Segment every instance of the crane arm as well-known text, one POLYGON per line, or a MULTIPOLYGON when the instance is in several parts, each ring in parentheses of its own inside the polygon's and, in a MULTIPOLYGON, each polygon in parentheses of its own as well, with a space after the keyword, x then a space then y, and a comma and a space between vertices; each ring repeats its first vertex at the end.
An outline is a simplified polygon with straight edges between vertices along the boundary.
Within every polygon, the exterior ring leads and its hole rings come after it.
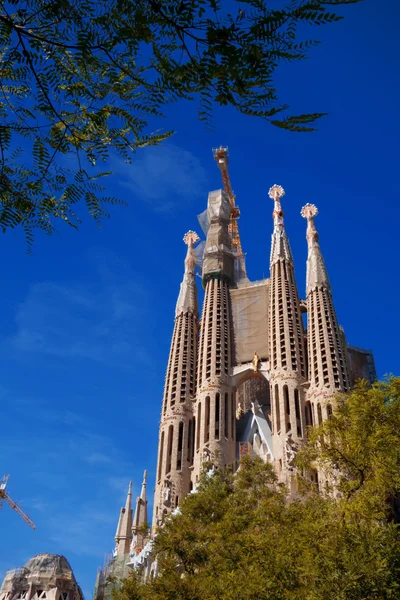
POLYGON ((213 155, 216 161, 220 171, 224 190, 227 193, 231 207, 231 215, 228 229, 232 243, 232 248, 236 257, 236 262, 240 267, 240 277, 247 279, 245 261, 240 238, 238 224, 238 220, 240 216, 240 212, 239 208, 236 204, 236 197, 232 189, 228 167, 228 148, 220 146, 219 148, 213 148, 213 155))
POLYGON ((0 500, 5 500, 13 510, 15 510, 19 515, 32 529, 36 530, 36 526, 26 513, 21 509, 18 505, 8 494, 4 489, 0 489, 0 500))

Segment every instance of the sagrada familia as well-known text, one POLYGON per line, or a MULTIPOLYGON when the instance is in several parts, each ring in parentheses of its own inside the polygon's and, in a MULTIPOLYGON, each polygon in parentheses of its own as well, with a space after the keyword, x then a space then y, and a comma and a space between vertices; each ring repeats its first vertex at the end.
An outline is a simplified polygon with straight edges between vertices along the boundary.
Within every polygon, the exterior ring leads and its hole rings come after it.
MULTIPOLYGON (((110 574, 120 580, 133 568, 140 568, 144 577, 153 576, 158 568, 152 552, 152 537, 168 516, 176 510, 184 497, 195 490, 204 462, 237 468, 242 454, 258 456, 274 465, 279 479, 293 489, 295 479, 293 475, 295 452, 306 439, 307 428, 326 420, 335 408, 335 396, 349 390, 357 379, 376 380, 372 351, 348 345, 335 311, 332 292, 315 222, 318 211, 314 204, 306 204, 300 211, 307 223, 306 234, 308 250, 305 300, 300 297, 295 279, 294 262, 284 222, 282 203, 284 189, 274 184, 268 192, 274 206, 269 279, 254 281, 248 279, 238 226, 239 211, 229 178, 227 149, 221 147, 213 151, 222 176, 223 189, 209 192, 207 210, 198 217, 207 240, 201 243, 196 232, 190 231, 183 237, 187 248, 183 277, 177 301, 162 404, 151 532, 146 531, 147 520, 146 474, 133 512, 131 483, 125 505, 121 510, 116 535, 114 553, 98 573, 94 595, 97 600, 109 600, 114 584, 108 581, 110 574), (199 318, 197 273, 201 275, 204 297, 202 313, 199 318), (306 314, 307 328, 302 318, 306 314)), ((318 485, 318 472, 309 475, 318 485)))
MULTIPOLYGON (((249 281, 238 228, 239 213, 229 179, 227 147, 213 150, 222 176, 223 188, 209 193, 207 209, 198 218, 207 240, 201 243, 197 234, 190 230, 183 238, 187 248, 183 277, 176 305, 174 325, 166 374, 162 405, 151 534, 147 538, 142 526, 147 522, 146 477, 132 518, 130 490, 118 524, 114 557, 99 574, 95 594, 99 600, 107 596, 106 574, 122 576, 131 568, 141 568, 145 576, 151 576, 157 568, 151 552, 151 536, 169 515, 178 509, 180 501, 195 489, 204 462, 236 468, 243 453, 258 456, 274 465, 279 479, 290 487, 294 486, 293 470, 296 451, 306 438, 307 428, 328 418, 333 413, 336 394, 348 391, 357 379, 376 380, 372 351, 348 345, 335 311, 332 292, 315 222, 318 211, 314 204, 306 204, 300 211, 307 223, 306 234, 308 250, 305 300, 300 297, 295 278, 294 261, 285 227, 282 200, 285 192, 281 186, 274 184, 268 192, 274 206, 269 279, 249 281), (199 318, 196 270, 201 275, 204 297, 202 313, 199 318), (307 328, 302 319, 307 314, 307 328)), ((318 472, 310 475, 318 485, 318 472)))

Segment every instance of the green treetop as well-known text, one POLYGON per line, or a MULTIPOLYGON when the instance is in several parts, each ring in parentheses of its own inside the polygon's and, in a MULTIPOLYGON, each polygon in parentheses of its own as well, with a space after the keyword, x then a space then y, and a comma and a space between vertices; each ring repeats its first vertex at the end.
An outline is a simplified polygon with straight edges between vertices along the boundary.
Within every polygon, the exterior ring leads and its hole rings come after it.
POLYGON ((58 218, 75 227, 80 223, 75 208, 83 201, 97 222, 106 214, 104 206, 117 200, 102 196, 103 189, 98 180, 103 174, 111 151, 116 151, 126 162, 131 160, 132 152, 146 145, 159 143, 170 135, 172 131, 152 132, 148 122, 160 117, 165 104, 182 99, 199 98, 199 118, 210 121, 213 105, 233 105, 241 113, 261 117, 280 127, 295 131, 311 131, 321 113, 280 116, 289 107, 281 102, 274 81, 275 70, 282 61, 302 61, 316 40, 302 38, 297 29, 303 24, 322 25, 340 20, 341 16, 332 11, 333 6, 355 3, 360 0, 298 0, 278 1, 273 9, 267 0, 232 0, 229 12, 222 0, 25 0, 8 0, 0 5, 0 229, 23 226, 30 242, 35 227, 51 233, 58 218))
POLYGON ((154 551, 158 559, 159 575, 152 581, 142 584, 137 573, 128 578, 114 595, 116 600, 398 600, 400 593, 400 539, 390 500, 399 492, 400 430, 400 378, 392 378, 371 388, 362 383, 339 404, 335 417, 309 433, 310 444, 298 456, 297 472, 324 465, 325 474, 334 474, 337 487, 336 495, 321 493, 311 486, 295 499, 289 499, 285 488, 278 484, 272 466, 245 456, 236 475, 225 468, 202 476, 197 492, 186 497, 181 504, 181 513, 167 519, 155 540, 154 551))

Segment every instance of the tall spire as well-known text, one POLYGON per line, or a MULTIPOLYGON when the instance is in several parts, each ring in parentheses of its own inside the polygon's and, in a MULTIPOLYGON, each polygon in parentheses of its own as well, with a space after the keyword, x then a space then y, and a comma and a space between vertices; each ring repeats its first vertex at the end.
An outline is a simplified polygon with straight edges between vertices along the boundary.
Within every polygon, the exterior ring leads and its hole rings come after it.
MULTIPOLYGON (((198 311, 197 289, 195 278, 195 259, 194 244, 200 239, 194 231, 188 231, 183 238, 188 247, 185 262, 185 269, 176 307, 174 328, 171 344, 165 383, 163 405, 160 425, 157 472, 154 504, 153 527, 161 524, 166 515, 170 513, 190 490, 190 477, 194 451, 194 421, 192 413, 192 407, 195 395, 197 355, 198 311)), ((145 493, 145 486, 141 491, 145 493)))
POLYGON ((209 193, 207 214, 210 225, 205 246, 203 266, 203 285, 205 289, 199 344, 198 377, 195 409, 197 428, 193 477, 196 482, 200 474, 203 461, 212 459, 222 465, 233 465, 235 458, 235 399, 233 386, 230 377, 234 360, 234 348, 230 286, 235 285, 234 268, 234 258, 229 230, 231 207, 227 193, 221 190, 209 193))
POLYGON ((274 208, 272 216, 274 221, 274 228, 272 236, 270 259, 270 265, 282 259, 293 262, 289 241, 284 226, 284 212, 283 212, 280 199, 286 194, 282 186, 276 184, 269 189, 269 196, 274 202, 274 208))
POLYGON ((141 490, 140 498, 143 502, 147 502, 146 499, 146 488, 147 474, 147 470, 145 470, 144 473, 142 485, 141 490))
POLYGON ((307 275, 306 286, 307 295, 312 289, 318 286, 322 286, 330 291, 331 289, 325 263, 321 251, 319 243, 319 236, 315 224, 314 217, 318 215, 318 208, 313 204, 308 203, 302 208, 301 213, 302 217, 307 219, 307 228, 306 237, 308 244, 307 275))
POLYGON ((281 186, 275 184, 269 191, 269 196, 274 202, 273 220, 274 224, 272 239, 270 260, 269 331, 270 387, 274 456, 277 462, 278 475, 282 481, 288 482, 292 466, 288 457, 287 447, 305 437, 304 410, 304 391, 303 386, 306 377, 304 336, 299 299, 294 272, 294 265, 289 243, 284 226, 281 200, 285 192, 281 186))
POLYGON ((131 507, 132 491, 132 481, 129 484, 125 507, 120 509, 120 515, 115 538, 116 544, 116 555, 119 556, 129 552, 129 550, 132 538, 132 511, 131 507))
POLYGON ((196 256, 194 250, 194 244, 200 239, 196 232, 192 231, 188 231, 183 238, 184 243, 188 246, 185 262, 184 276, 180 287, 180 291, 176 306, 176 317, 181 313, 187 311, 196 315, 198 314, 197 291, 195 276, 196 256))
POLYGON ((140 552, 144 545, 144 542, 146 535, 142 528, 147 524, 147 509, 148 503, 146 497, 146 488, 147 472, 145 469, 144 473, 140 496, 136 500, 136 507, 132 527, 132 532, 133 536, 132 543, 132 548, 136 554, 140 552))
POLYGON ((311 403, 310 411, 306 410, 307 425, 311 425, 327 418, 330 414, 332 397, 339 391, 348 391, 348 371, 344 335, 339 326, 333 303, 330 283, 319 243, 319 238, 315 225, 314 218, 318 213, 317 206, 308 203, 301 209, 301 214, 307 221, 307 231, 306 236, 308 244, 307 277, 308 347, 309 373, 310 388, 307 393, 311 403))

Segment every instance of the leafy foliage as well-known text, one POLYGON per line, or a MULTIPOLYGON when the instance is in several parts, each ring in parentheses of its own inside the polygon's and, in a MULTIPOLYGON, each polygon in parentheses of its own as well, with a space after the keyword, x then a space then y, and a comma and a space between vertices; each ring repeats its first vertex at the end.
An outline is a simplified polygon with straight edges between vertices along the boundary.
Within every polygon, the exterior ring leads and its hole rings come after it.
POLYGON ((209 123, 214 104, 235 106, 240 112, 270 120, 274 125, 295 131, 310 131, 321 114, 316 113, 276 119, 276 115, 288 107, 280 102, 272 79, 279 62, 303 60, 315 40, 298 41, 297 29, 302 23, 321 25, 339 20, 341 16, 327 9, 328 5, 349 4, 360 0, 291 0, 286 8, 270 9, 268 0, 232 0, 232 11, 228 12, 223 0, 23 0, 9 0, 0 4, 0 228, 4 231, 11 227, 23 226, 30 242, 35 227, 51 233, 58 218, 75 227, 80 223, 76 206, 84 200, 91 216, 100 221, 106 214, 104 207, 118 200, 102 196, 104 189, 98 180, 107 173, 93 166, 106 163, 112 149, 129 162, 133 151, 144 146, 159 143, 171 135, 171 131, 149 133, 149 122, 162 115, 162 107, 169 102, 200 97, 199 117, 209 123))
POLYGON ((114 600, 336 600, 385 600, 398 598, 400 593, 400 542, 398 526, 392 518, 390 505, 387 501, 389 495, 398 493, 400 433, 400 378, 393 378, 370 388, 363 382, 339 405, 335 417, 310 432, 310 445, 298 455, 298 468, 306 470, 318 465, 336 478, 339 491, 335 494, 319 493, 311 486, 295 499, 289 499, 284 487, 277 484, 271 465, 245 457, 237 474, 219 468, 212 477, 203 475, 197 493, 189 495, 181 504, 181 512, 168 520, 155 539, 155 548, 160 570, 157 579, 142 583, 138 574, 132 574, 114 594, 114 600), (365 471, 361 481, 360 469, 365 471))
MULTIPOLYGON (((353 517, 360 516, 381 519, 396 516, 390 513, 396 498, 400 498, 400 378, 391 377, 372 386, 362 380, 351 393, 338 398, 337 411, 319 427, 309 430, 307 445, 297 457, 298 467, 306 469, 311 465, 317 468, 325 480, 333 483, 341 498, 342 507, 353 517)), ((327 493, 332 493, 332 486, 327 486, 327 493)))

